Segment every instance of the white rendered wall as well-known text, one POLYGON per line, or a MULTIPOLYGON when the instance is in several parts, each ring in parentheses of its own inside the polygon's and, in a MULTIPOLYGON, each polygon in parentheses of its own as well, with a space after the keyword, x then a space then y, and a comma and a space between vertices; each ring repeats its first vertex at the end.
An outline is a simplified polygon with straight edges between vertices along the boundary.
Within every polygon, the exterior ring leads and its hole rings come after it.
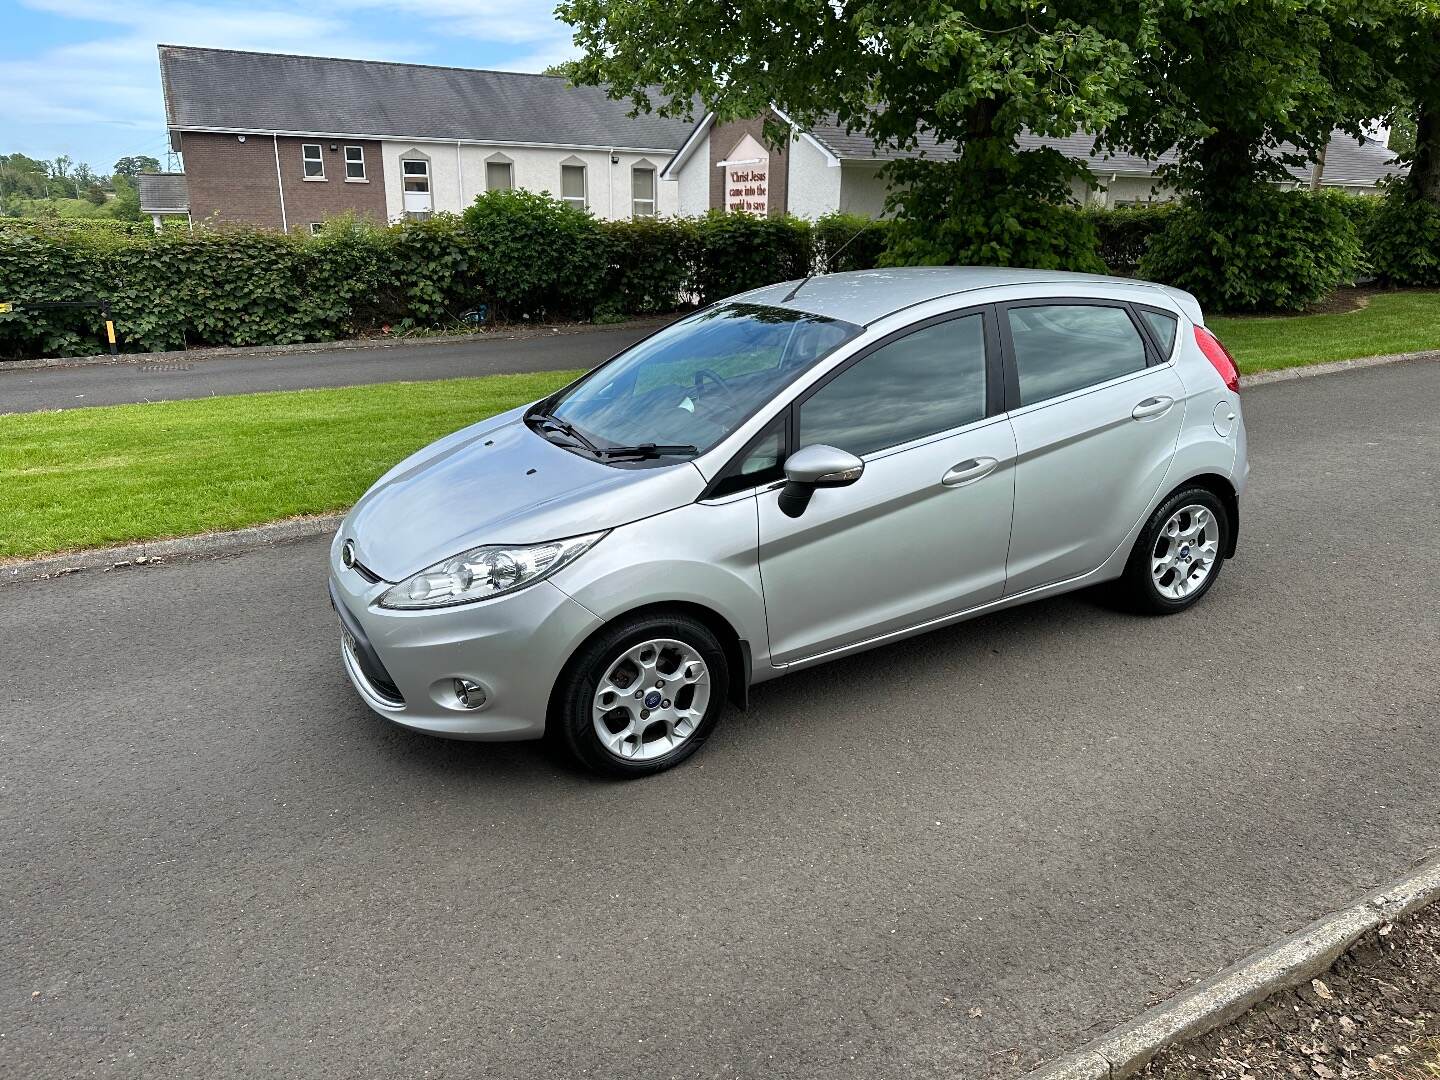
POLYGON ((789 213, 800 218, 813 220, 833 212, 840 206, 842 187, 841 166, 829 164, 829 159, 807 138, 798 138, 790 142, 787 182, 787 203, 789 213))
POLYGON ((884 204, 889 190, 879 166, 867 164, 845 164, 839 171, 843 174, 839 207, 842 211, 874 218, 884 217, 884 204))
POLYGON ((644 161, 656 170, 656 213, 662 217, 677 214, 679 184, 658 181, 658 173, 670 156, 668 152, 649 154, 616 151, 614 164, 610 152, 559 148, 528 148, 433 142, 410 142, 387 140, 382 145, 388 218, 395 221, 402 216, 401 160, 417 151, 430 158, 433 211, 461 213, 485 190, 487 161, 502 158, 511 161, 514 187, 535 192, 547 191, 558 199, 561 188, 561 163, 577 160, 586 166, 588 210, 597 217, 608 219, 630 218, 632 211, 631 167, 644 161))
POLYGON ((662 187, 675 189, 676 214, 687 217, 703 215, 709 210, 710 189, 709 184, 710 137, 708 131, 697 146, 692 148, 690 155, 679 170, 676 181, 662 181, 662 187))

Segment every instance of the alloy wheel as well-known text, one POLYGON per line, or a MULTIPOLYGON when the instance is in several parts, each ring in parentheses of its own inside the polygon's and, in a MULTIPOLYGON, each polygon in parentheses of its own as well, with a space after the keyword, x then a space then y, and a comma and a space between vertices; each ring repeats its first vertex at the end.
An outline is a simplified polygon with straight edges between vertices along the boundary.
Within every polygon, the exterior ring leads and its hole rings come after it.
POLYGON ((1206 582, 1213 572, 1219 557, 1220 531, 1216 517, 1209 508, 1199 504, 1189 504, 1178 510, 1168 518, 1161 530, 1151 553, 1150 566, 1152 581, 1160 595, 1171 600, 1182 600, 1190 596, 1206 582))
POLYGON ((592 708, 592 723, 600 742, 609 754, 623 761, 647 761, 671 752, 690 739, 703 721, 710 698, 712 675, 697 649, 682 641, 667 638, 650 640, 631 646, 611 662, 596 688, 592 708))

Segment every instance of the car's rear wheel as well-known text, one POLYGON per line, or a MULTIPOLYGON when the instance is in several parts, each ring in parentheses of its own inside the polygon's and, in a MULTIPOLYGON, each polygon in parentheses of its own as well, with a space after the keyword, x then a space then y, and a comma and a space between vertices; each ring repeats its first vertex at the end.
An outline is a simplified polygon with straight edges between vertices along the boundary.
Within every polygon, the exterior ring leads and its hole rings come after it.
POLYGON ((663 613, 619 621, 591 640, 567 666, 556 692, 549 732, 572 757, 591 770, 618 777, 636 777, 666 770, 693 754, 711 734, 726 704, 730 675, 724 649, 712 631, 702 623, 684 615, 663 613))
POLYGON ((1207 488, 1193 487, 1178 491, 1163 502, 1152 515, 1138 538, 1120 585, 1121 597, 1132 609, 1151 614, 1173 614, 1192 606, 1211 588, 1223 564, 1231 525, 1223 502, 1207 488))

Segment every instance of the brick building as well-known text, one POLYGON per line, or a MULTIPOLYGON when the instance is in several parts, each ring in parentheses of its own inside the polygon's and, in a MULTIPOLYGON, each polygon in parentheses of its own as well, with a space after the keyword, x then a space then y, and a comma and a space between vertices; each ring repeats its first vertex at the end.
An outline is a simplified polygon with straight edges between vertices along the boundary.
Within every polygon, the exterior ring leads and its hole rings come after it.
POLYGON ((563 78, 515 73, 160 45, 159 56, 171 146, 183 156, 186 205, 193 223, 245 224, 291 231, 317 228, 326 218, 350 211, 382 221, 464 210, 484 190, 514 187, 546 192, 604 218, 675 214, 678 185, 660 183, 659 172, 691 130, 691 122, 649 115, 628 116, 629 103, 611 101, 600 88, 573 87, 563 78))

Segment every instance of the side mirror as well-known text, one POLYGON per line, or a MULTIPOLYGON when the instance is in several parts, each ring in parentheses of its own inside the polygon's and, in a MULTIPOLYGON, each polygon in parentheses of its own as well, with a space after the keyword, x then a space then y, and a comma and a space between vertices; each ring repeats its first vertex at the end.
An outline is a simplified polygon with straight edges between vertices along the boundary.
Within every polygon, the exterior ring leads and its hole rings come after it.
POLYGON ((779 497, 778 506, 787 516, 798 517, 805 511, 816 489, 848 486, 859 480, 864 473, 864 462, 854 455, 832 446, 820 444, 805 447, 790 456, 785 465, 786 484, 779 497))

